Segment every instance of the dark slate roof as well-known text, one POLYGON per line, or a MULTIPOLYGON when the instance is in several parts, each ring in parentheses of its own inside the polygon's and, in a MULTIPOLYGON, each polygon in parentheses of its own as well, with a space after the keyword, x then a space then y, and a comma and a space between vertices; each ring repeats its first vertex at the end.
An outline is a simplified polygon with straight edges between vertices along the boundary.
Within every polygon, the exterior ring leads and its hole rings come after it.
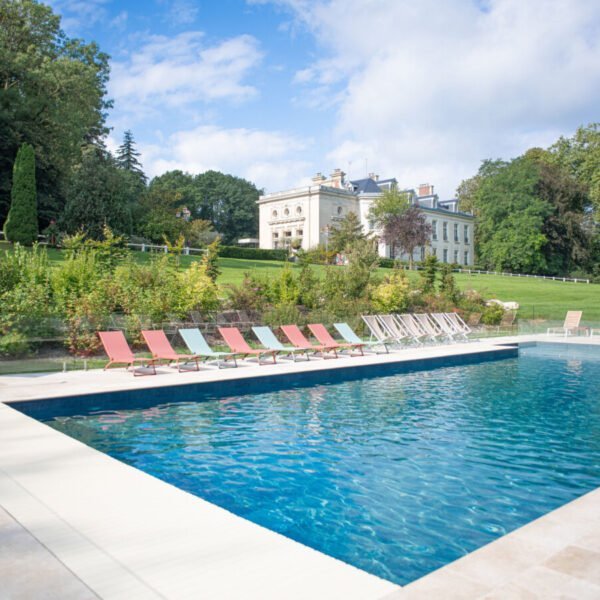
POLYGON ((381 191, 376 183, 373 179, 369 178, 364 179, 356 180, 350 182, 353 187, 355 192, 360 193, 380 193, 381 191))

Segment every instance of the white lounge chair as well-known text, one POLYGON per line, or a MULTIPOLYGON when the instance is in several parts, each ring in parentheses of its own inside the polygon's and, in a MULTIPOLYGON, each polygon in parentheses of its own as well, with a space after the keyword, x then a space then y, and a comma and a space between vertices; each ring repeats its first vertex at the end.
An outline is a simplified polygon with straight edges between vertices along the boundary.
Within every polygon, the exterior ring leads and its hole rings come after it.
POLYGON ((404 341, 413 343, 418 345, 422 345, 422 343, 418 338, 405 328, 403 324, 393 315, 389 314, 390 315, 378 315, 379 320, 387 332, 400 344, 404 341))
POLYGON ((428 340, 434 342, 438 340, 423 328, 417 320, 412 314, 396 314, 395 316, 409 333, 421 344, 428 340))
POLYGON ((396 339, 381 322, 378 315, 361 315, 361 317, 367 326, 370 332, 370 340, 376 339, 381 344, 388 346, 396 346, 401 345, 401 340, 396 339))
POLYGON ((580 327, 580 323, 582 315, 582 311, 568 311, 567 313, 562 327, 548 328, 547 331, 547 335, 554 334, 560 334, 566 337, 577 334, 580 331, 584 331, 587 335, 590 330, 586 327, 580 327))

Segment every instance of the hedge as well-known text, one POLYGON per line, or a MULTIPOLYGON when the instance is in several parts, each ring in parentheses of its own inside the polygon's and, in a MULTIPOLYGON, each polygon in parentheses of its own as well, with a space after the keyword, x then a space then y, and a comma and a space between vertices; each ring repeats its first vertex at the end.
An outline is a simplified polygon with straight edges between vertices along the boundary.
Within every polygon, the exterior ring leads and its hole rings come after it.
POLYGON ((288 257, 288 251, 284 249, 270 249, 248 248, 233 246, 221 246, 219 250, 219 256, 225 258, 234 258, 258 260, 263 260, 286 261, 288 257))

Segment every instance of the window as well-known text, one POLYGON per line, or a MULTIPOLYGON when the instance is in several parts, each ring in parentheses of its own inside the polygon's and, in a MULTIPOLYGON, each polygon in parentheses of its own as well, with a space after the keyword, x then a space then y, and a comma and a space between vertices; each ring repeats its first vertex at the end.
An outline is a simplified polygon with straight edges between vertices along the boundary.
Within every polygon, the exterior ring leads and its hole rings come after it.
POLYGON ((448 262, 448 251, 449 250, 445 249, 443 251, 443 262, 446 263, 448 262))
POLYGON ((280 236, 279 235, 278 232, 273 232, 273 238, 276 239, 280 236))
POLYGON ((437 241, 438 237, 437 228, 437 220, 432 220, 431 224, 432 228, 432 239, 433 241, 437 241))
POLYGON ((469 242, 469 229, 468 225, 464 225, 464 242, 468 244, 469 242))
POLYGON ((298 229, 296 232, 296 236, 298 237, 302 237, 303 235, 303 231, 302 229, 298 229))
POLYGON ((284 233, 284 237, 289 238, 293 237, 292 236, 292 232, 290 231, 285 231, 284 233))
POLYGON ((273 210, 272 212, 272 216, 273 218, 277 218, 278 214, 277 210, 273 210))
POLYGON ((465 251, 464 254, 464 263, 465 265, 469 265, 469 251, 465 251))
POLYGON ((343 208, 340 206, 338 206, 337 209, 337 214, 340 215, 342 214, 343 208))
POLYGON ((285 216, 288 216, 290 211, 289 210, 288 208, 285 208, 284 213, 285 216))
POLYGON ((432 255, 437 257, 437 249, 438 248, 432 247, 431 251, 432 255))
POLYGON ((448 241, 448 224, 447 222, 443 222, 443 239, 444 241, 448 241))
POLYGON ((425 260, 425 247, 421 247, 420 254, 420 260, 423 261, 425 260))
POLYGON ((455 242, 459 242, 459 224, 455 223, 454 226, 454 240, 455 242))
POLYGON ((458 264, 459 260, 459 252, 458 250, 454 250, 454 258, 453 262, 454 264, 458 264))
POLYGON ((298 206, 296 209, 296 213, 299 215, 303 214, 302 213, 302 207, 298 206))

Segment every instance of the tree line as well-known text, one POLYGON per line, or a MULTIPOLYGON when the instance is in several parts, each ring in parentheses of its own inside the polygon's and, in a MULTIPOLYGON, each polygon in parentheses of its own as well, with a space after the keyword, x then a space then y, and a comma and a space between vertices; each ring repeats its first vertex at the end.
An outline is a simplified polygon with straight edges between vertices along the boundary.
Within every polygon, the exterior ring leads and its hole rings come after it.
POLYGON ((462 182, 457 191, 460 208, 474 213, 476 217, 475 242, 478 261, 483 267, 496 270, 551 275, 584 274, 600 278, 600 123, 579 127, 572 137, 562 137, 547 149, 533 148, 511 160, 484 160, 476 175, 462 182))
POLYGON ((173 241, 182 235, 188 243, 208 243, 218 232, 227 244, 241 237, 257 237, 258 211, 256 204, 260 192, 252 182, 211 170, 196 176, 174 170, 148 182, 131 131, 127 131, 115 157, 106 148, 107 116, 113 102, 107 98, 106 87, 109 77, 109 56, 101 51, 96 44, 70 38, 60 29, 60 17, 48 6, 33 0, 0 0, 0 218, 9 239, 26 243, 35 241, 39 232, 46 232, 53 239, 82 230, 92 239, 100 239, 105 225, 116 233, 162 243, 165 237, 173 241))

